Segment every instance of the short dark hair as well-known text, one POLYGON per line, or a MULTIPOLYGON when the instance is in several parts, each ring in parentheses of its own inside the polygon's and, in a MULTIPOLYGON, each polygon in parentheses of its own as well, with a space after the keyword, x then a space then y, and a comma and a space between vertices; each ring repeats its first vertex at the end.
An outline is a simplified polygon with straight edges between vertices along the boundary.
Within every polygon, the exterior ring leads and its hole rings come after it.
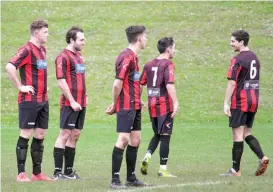
POLYGON ((77 35, 78 32, 82 32, 83 34, 83 30, 81 28, 73 26, 71 29, 69 29, 66 35, 66 41, 69 45, 71 37, 74 41, 76 41, 77 35))
POLYGON ((161 39, 158 41, 158 42, 157 46, 158 50, 160 53, 161 54, 165 52, 168 47, 173 46, 174 42, 173 38, 171 37, 165 37, 161 39))
POLYGON ((243 30, 239 30, 232 32, 231 36, 232 35, 238 42, 243 41, 244 41, 244 46, 247 46, 250 38, 248 32, 247 32, 243 30))
POLYGON ((134 25, 136 26, 130 26, 125 30, 126 32, 127 38, 129 43, 135 43, 137 40, 138 35, 142 34, 146 29, 144 26, 134 25))
POLYGON ((46 21, 42 20, 34 20, 30 25, 30 33, 33 34, 34 34, 34 31, 37 30, 41 29, 45 27, 48 28, 48 23, 46 21))

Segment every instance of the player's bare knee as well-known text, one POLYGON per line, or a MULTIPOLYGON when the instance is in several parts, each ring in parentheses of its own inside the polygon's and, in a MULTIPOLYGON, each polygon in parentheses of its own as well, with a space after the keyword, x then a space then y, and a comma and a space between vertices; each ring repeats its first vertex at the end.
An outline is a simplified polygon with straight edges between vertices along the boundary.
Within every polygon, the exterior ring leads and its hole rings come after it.
POLYGON ((136 147, 140 145, 141 139, 141 137, 140 136, 136 136, 138 137, 130 138, 129 145, 134 146, 136 147))
POLYGON ((21 129, 20 134, 21 137, 28 139, 30 139, 31 135, 32 137, 33 130, 31 129, 21 129))
POLYGON ((76 129, 72 131, 72 136, 73 140, 77 141, 79 138, 80 137, 80 133, 81 133, 79 129, 76 129))
POLYGON ((71 134, 71 130, 65 129, 61 130, 61 131, 59 135, 59 139, 66 142, 68 140, 72 133, 71 134))
POLYGON ((38 129, 35 129, 34 133, 34 137, 38 139, 43 139, 44 138, 46 134, 46 130, 44 129, 36 128, 38 129))
POLYGON ((124 149, 128 144, 129 142, 129 137, 123 136, 121 137, 119 137, 117 142, 119 146, 120 145, 123 146, 124 149))

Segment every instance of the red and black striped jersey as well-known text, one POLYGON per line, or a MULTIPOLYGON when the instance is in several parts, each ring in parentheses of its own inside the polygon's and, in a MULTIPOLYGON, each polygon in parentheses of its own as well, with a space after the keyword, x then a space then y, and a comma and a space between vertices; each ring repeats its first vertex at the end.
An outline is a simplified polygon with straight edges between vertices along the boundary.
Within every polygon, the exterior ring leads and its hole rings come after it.
POLYGON ((46 49, 42 46, 39 48, 31 42, 27 42, 26 44, 19 49, 16 55, 12 57, 9 63, 13 64, 19 70, 21 82, 22 85, 26 85, 33 86, 35 92, 33 95, 30 93, 25 93, 19 92, 18 99, 18 103, 32 101, 39 102, 43 102, 48 100, 47 89, 47 70, 46 49))
POLYGON ((231 109, 238 109, 244 112, 256 112, 258 107, 259 96, 260 72, 260 63, 256 55, 251 51, 242 51, 236 56, 231 60, 231 64, 228 71, 227 79, 236 81, 236 85, 231 99, 231 109))
MULTIPOLYGON (((73 52, 67 49, 64 49, 57 57, 55 61, 56 67, 56 75, 57 79, 65 79, 67 83, 71 93, 75 101, 81 105, 82 107, 86 107, 86 92, 85 71, 85 65, 81 55, 80 52, 73 52)), ((62 94, 60 100, 60 106, 70 106, 70 103, 68 99, 62 94)))
POLYGON ((154 59, 145 64, 143 71, 141 75, 140 82, 141 85, 146 85, 147 83, 147 90, 148 98, 149 112, 151 117, 157 117, 165 115, 171 112, 173 112, 173 102, 170 95, 168 93, 167 88, 167 84, 173 84, 174 82, 174 65, 171 60, 167 59, 154 59))
POLYGON ((116 112, 120 111, 122 109, 126 110, 130 109, 134 109, 137 110, 141 108, 140 96, 139 71, 138 57, 135 54, 131 49, 128 48, 121 52, 116 61, 116 78, 122 80, 123 80, 123 84, 122 89, 118 98, 116 106, 116 112))

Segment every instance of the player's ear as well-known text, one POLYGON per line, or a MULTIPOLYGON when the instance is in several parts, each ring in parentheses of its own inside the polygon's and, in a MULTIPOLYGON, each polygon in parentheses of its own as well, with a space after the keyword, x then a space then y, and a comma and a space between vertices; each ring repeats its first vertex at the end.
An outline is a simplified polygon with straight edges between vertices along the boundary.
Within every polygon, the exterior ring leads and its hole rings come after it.
POLYGON ((70 43, 74 42, 73 38, 70 38, 70 43))

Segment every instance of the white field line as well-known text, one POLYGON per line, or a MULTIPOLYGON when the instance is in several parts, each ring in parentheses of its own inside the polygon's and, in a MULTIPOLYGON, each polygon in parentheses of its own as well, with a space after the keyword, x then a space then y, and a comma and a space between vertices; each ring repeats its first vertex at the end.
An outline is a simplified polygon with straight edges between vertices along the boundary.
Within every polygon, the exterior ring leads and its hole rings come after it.
MULTIPOLYGON (((156 189, 173 188, 179 188, 187 186, 204 186, 213 185, 224 184, 228 184, 228 181, 221 180, 223 181, 217 180, 219 181, 208 181, 200 182, 182 183, 174 185, 164 184, 166 185, 159 185, 147 187, 131 188, 123 190, 115 190, 115 191, 119 192, 123 192, 127 191, 129 192, 140 191, 144 191, 156 189)), ((108 190, 108 192, 113 191, 113 190, 108 190)))

